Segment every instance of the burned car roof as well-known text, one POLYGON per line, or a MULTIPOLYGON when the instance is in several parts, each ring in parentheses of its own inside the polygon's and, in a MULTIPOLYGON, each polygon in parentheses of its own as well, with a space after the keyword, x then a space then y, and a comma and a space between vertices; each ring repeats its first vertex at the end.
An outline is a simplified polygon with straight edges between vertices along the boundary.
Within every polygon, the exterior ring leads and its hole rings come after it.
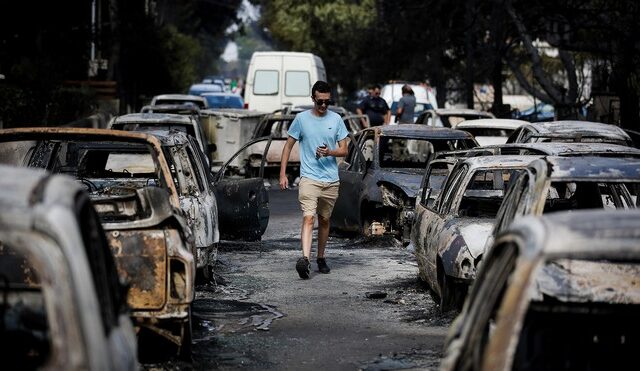
POLYGON ((474 139, 473 135, 465 131, 449 128, 437 127, 433 127, 425 125, 415 124, 403 124, 401 125, 389 125, 379 126, 364 130, 374 130, 382 136, 409 137, 422 138, 427 139, 431 138, 456 139, 474 139))
POLYGON ((544 159, 551 168, 550 176, 555 179, 558 178, 569 178, 578 177, 583 178, 588 177, 596 179, 601 178, 640 179, 640 160, 633 158, 615 158, 594 156, 572 157, 549 156, 544 159))
POLYGON ((534 233, 542 226, 534 226, 538 224, 543 225, 547 232, 543 237, 542 243, 535 246, 531 244, 525 244, 523 253, 530 255, 544 254, 553 258, 564 257, 599 256, 622 257, 633 251, 636 259, 640 258, 640 246, 638 242, 640 235, 640 210, 635 209, 619 210, 599 210, 586 210, 571 212, 565 212, 549 213, 535 223, 536 217, 528 216, 515 221, 510 229, 527 229, 534 233))
MULTIPOLYGON (((640 211, 636 210, 583 210, 579 211, 550 213, 542 217, 527 216, 516 221, 500 236, 505 236, 508 232, 515 233, 522 239, 522 243, 517 244, 521 255, 532 260, 554 261, 554 264, 547 263, 536 277, 536 291, 563 301, 580 302, 611 302, 640 304, 640 290, 633 282, 640 274, 640 268, 637 264, 629 265, 623 263, 640 260, 639 230, 640 220, 640 211)), ((533 300, 539 300, 538 293, 531 292, 533 300)))
POLYGON ((585 136, 593 136, 623 140, 630 140, 630 137, 620 128, 614 125, 595 122, 583 121, 573 121, 568 120, 564 121, 558 121, 546 122, 530 123, 523 125, 541 134, 558 135, 574 135, 578 132, 585 136))
MULTIPOLYGON (((132 113, 127 115, 117 116, 114 120, 114 122, 121 123, 136 123, 140 122, 149 123, 168 124, 172 123, 189 124, 193 124, 194 122, 189 116, 171 113, 132 113)), ((149 106, 152 108, 155 106, 149 106)))
POLYGON ((516 129, 522 125, 527 123, 527 121, 512 119, 486 118, 487 119, 482 119, 466 120, 455 126, 463 131, 466 128, 487 128, 510 129, 516 129))
POLYGON ((495 117, 491 113, 487 112, 470 109, 462 108, 440 108, 432 110, 439 115, 474 115, 483 116, 489 118, 495 117))
POLYGON ((534 143, 513 143, 487 146, 484 148, 496 148, 505 149, 518 148, 535 150, 550 155, 570 155, 573 153, 577 154, 590 153, 601 155, 602 154, 619 154, 640 155, 640 149, 616 144, 595 142, 594 143, 576 142, 538 142, 534 143))
POLYGON ((539 158, 539 156, 521 155, 496 155, 494 156, 483 156, 473 157, 461 159, 464 163, 469 164, 471 168, 488 167, 502 167, 512 165, 516 166, 518 165, 527 164, 534 160, 539 158))

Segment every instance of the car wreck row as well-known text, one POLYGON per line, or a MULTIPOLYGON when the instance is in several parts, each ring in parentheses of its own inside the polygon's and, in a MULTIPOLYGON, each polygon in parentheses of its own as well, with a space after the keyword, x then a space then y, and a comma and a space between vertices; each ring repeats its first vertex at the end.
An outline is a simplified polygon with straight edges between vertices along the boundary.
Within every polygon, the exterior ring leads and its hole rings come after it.
POLYGON ((228 216, 232 231, 222 235, 227 237, 240 234, 247 239, 259 239, 268 224, 268 199, 262 179, 229 179, 224 176, 224 169, 214 181, 205 158, 193 138, 178 130, 133 132, 95 129, 30 128, 0 131, 0 160, 5 164, 44 169, 51 173, 71 175, 85 190, 101 223, 101 232, 109 246, 118 271, 119 281, 128 286, 127 303, 138 334, 148 333, 158 335, 174 344, 178 353, 186 358, 190 357, 191 335, 191 304, 195 295, 196 268, 201 268, 206 279, 215 260, 216 244, 219 237, 216 193, 224 192, 227 196, 222 201, 222 214, 228 216), (234 223, 243 219, 243 225, 234 223))

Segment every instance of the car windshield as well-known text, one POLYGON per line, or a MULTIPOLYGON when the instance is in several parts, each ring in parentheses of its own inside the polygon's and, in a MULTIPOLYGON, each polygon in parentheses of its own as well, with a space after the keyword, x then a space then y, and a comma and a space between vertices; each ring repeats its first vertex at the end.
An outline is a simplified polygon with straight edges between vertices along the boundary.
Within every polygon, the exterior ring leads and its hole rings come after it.
POLYGON ((426 167, 430 152, 429 145, 429 141, 421 139, 390 137, 383 137, 380 141, 380 166, 391 168, 422 168, 426 167))
POLYGON ((226 95, 204 95, 210 108, 243 108, 244 104, 240 96, 226 95))
POLYGON ((38 141, 20 141, 0 143, 0 153, 4 153, 9 148, 15 148, 19 150, 12 156, 0 156, 1 162, 5 164, 22 165, 46 169, 54 173, 62 173, 75 177, 92 192, 101 191, 107 188, 120 187, 138 188, 151 185, 158 186, 160 172, 151 147, 145 144, 115 141, 102 141, 98 142, 69 140, 40 140, 38 141))

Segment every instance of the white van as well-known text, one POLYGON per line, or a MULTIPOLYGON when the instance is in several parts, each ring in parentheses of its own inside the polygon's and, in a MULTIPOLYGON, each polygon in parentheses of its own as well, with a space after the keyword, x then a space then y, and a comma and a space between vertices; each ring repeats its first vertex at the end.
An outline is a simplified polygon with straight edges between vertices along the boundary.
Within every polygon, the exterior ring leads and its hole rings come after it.
MULTIPOLYGON (((416 104, 414 114, 414 122, 421 113, 430 109, 438 109, 435 90, 430 87, 417 84, 413 84, 409 83, 409 84, 413 91, 416 99, 416 104)), ((383 86, 381 90, 381 96, 387 103, 391 110, 391 118, 390 123, 395 124, 395 115, 399 101, 402 96, 402 87, 405 83, 397 83, 391 83, 383 86)))
POLYGON ((312 85, 319 80, 326 81, 326 73, 322 58, 310 53, 273 51, 275 52, 254 52, 251 59, 247 74, 244 98, 246 108, 259 111, 272 112, 287 106, 291 107, 310 103, 312 85))

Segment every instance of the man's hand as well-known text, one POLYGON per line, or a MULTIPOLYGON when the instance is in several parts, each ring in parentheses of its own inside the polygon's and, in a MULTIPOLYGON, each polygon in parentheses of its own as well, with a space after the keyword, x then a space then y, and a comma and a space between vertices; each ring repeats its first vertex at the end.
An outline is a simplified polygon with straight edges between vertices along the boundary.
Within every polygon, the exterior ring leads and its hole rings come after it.
POLYGON ((289 188, 289 186, 288 177, 285 175, 280 175, 280 181, 279 179, 280 188, 281 190, 285 190, 289 188))

